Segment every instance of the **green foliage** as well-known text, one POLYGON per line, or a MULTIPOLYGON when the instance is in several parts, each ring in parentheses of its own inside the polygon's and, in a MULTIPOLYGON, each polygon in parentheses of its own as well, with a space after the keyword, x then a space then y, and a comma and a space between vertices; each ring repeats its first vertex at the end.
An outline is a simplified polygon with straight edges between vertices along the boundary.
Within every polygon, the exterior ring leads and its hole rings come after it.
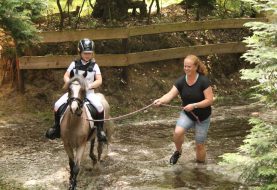
POLYGON ((33 43, 38 40, 39 40, 37 34, 37 30, 31 21, 31 18, 34 18, 40 15, 40 11, 42 10, 44 4, 39 0, 26 0, 22 1, 14 0, 1 0, 0 3, 0 27, 7 31, 9 31, 11 35, 15 40, 16 41, 16 45, 19 49, 27 46, 33 43))
POLYGON ((224 163, 228 163, 239 169, 243 169, 243 172, 241 176, 243 178, 248 182, 255 182, 261 184, 261 189, 277 189, 277 146, 276 148, 277 140, 277 131, 276 129, 277 125, 270 124, 256 118, 250 120, 250 124, 255 125, 251 130, 251 132, 246 138, 243 145, 239 148, 239 153, 231 153, 223 155, 224 163))
MULTIPOLYGON (((241 177, 245 179, 248 182, 253 182, 260 189, 277 189, 277 128, 276 121, 271 122, 256 118, 254 119, 250 119, 250 123, 253 127, 250 134, 246 138, 243 145, 239 148, 239 152, 234 154, 227 154, 223 155, 224 162, 243 169, 241 177)), ((245 39, 244 41, 250 49, 243 55, 245 59, 255 66, 251 69, 246 69, 242 70, 242 79, 257 81, 258 85, 251 87, 256 91, 252 95, 269 107, 276 109, 277 103, 277 57, 276 53, 277 39, 277 23, 272 21, 268 22, 269 23, 257 22, 247 23, 246 26, 250 27, 253 32, 252 36, 245 39)), ((277 15, 277 0, 266 1, 264 0, 244 0, 253 5, 257 10, 264 11, 268 11, 276 17, 277 15)))
POLYGON ((213 8, 216 2, 216 0, 205 0, 207 1, 199 0, 184 0, 184 3, 189 7, 193 7, 202 8, 204 7, 209 8, 213 8))
POLYGON ((249 3, 255 8, 259 11, 273 11, 273 14, 277 14, 277 4, 276 0, 241 0, 244 2, 249 3))
POLYGON ((234 18, 248 16, 252 16, 256 13, 255 12, 252 7, 249 3, 242 2, 241 0, 217 0, 217 6, 216 11, 215 11, 218 17, 223 18, 234 18))
POLYGON ((215 8, 216 4, 216 0, 204 0, 206 1, 200 0, 182 0, 184 1, 180 4, 184 4, 186 7, 187 8, 194 8, 194 9, 196 13, 196 20, 199 20, 201 15, 209 13, 215 8))
MULTIPOLYGON (((257 22, 252 22, 245 25, 253 30, 253 35, 245 39, 244 41, 250 49, 246 52, 243 56, 246 60, 255 65, 255 67, 251 69, 246 69, 241 71, 243 79, 255 80, 259 82, 258 85, 253 87, 257 92, 254 96, 264 102, 268 105, 274 107, 277 103, 277 56, 276 52, 277 40, 277 24, 273 22, 269 23, 257 22)), ((245 0, 255 6, 259 10, 265 10, 270 11, 273 15, 277 16, 277 0, 265 1, 249 0, 245 0)))

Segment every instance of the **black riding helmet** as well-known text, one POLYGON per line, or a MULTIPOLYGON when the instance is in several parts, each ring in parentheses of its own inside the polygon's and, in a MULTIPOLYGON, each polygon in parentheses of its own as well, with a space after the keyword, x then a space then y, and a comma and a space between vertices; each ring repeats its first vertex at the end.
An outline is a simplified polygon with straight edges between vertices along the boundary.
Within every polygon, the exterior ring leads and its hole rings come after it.
POLYGON ((83 38, 85 39, 80 40, 78 44, 78 52, 80 53, 85 52, 89 52, 87 53, 92 52, 94 51, 94 42, 91 40, 87 38, 83 38))

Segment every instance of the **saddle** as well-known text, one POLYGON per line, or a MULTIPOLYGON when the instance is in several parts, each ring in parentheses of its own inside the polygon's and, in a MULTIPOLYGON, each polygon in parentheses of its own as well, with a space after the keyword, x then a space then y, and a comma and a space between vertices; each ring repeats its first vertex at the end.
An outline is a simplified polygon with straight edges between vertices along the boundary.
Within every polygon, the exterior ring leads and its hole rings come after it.
MULTIPOLYGON (((88 99, 85 99, 84 101, 85 109, 86 113, 87 111, 88 118, 89 120, 96 119, 97 115, 97 111, 95 107, 92 105, 88 99)), ((62 105, 61 106, 59 109, 60 113, 59 114, 61 115, 60 119, 60 123, 62 120, 65 112, 68 107, 68 103, 66 103, 62 105)), ((95 130, 95 128, 93 128, 95 124, 94 125, 93 121, 88 121, 90 125, 90 129, 91 129, 88 136, 87 140, 89 140, 90 139, 92 135, 95 130)))
MULTIPOLYGON (((96 119, 97 117, 97 112, 96 108, 92 105, 88 99, 86 99, 85 98, 84 103, 88 117, 89 120, 96 119)), ((63 117, 65 112, 68 107, 68 102, 66 103, 61 105, 58 111, 59 111, 59 113, 61 117, 60 116, 60 121, 62 121, 63 117)), ((90 120, 90 125, 91 129, 93 126, 93 122, 92 124, 90 120)))
POLYGON ((89 112, 91 117, 95 119, 96 119, 97 111, 95 107, 88 101, 90 100, 85 100, 85 104, 88 109, 89 112))

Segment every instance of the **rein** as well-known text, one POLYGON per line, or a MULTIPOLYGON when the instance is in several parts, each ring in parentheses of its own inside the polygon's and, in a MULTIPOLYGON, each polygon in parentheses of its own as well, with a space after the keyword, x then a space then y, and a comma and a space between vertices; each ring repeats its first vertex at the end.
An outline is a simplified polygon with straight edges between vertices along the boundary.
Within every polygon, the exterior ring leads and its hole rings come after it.
MULTIPOLYGON (((69 105, 74 101, 76 101, 78 105, 79 114, 78 112, 77 115, 80 116, 81 116, 82 112, 81 107, 82 109, 84 102, 83 104, 83 100, 79 99, 81 98, 72 97, 68 99, 68 103, 69 105)), ((70 106, 70 110, 72 114, 72 110, 70 106)))
MULTIPOLYGON (((152 106, 153 106, 154 103, 152 103, 140 109, 129 113, 124 115, 119 116, 106 119, 99 120, 89 119, 86 118, 86 120, 91 121, 105 121, 118 120, 132 115, 147 109, 152 106)), ((176 108, 178 108, 182 110, 183 107, 179 106, 175 106, 167 104, 161 104, 161 106, 176 108)), ((200 124, 200 121, 197 115, 194 115, 196 114, 192 111, 190 112, 188 113, 190 113, 194 116, 198 124, 199 122, 200 124)))

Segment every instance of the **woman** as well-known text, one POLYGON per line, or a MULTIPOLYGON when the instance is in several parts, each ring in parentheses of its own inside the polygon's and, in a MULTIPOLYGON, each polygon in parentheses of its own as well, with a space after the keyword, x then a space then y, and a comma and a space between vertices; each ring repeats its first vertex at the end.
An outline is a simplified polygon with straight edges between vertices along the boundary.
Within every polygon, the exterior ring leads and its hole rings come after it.
POLYGON ((213 100, 213 93, 212 88, 208 79, 206 76, 207 74, 207 70, 206 66, 202 63, 198 57, 194 55, 188 55, 184 60, 184 69, 185 75, 180 77, 173 86, 171 90, 166 94, 160 98, 154 101, 154 105, 159 106, 163 104, 169 103, 173 98, 180 94, 182 101, 183 111, 181 111, 180 116, 175 127, 173 139, 175 144, 176 150, 173 154, 170 159, 170 164, 176 164, 182 152, 182 144, 184 140, 184 134, 191 128, 195 128, 196 152, 196 161, 204 164, 206 157, 206 152, 204 143, 207 137, 208 129, 210 125, 211 107, 213 100))
MULTIPOLYGON (((80 55, 80 59, 72 62, 68 68, 64 75, 64 82, 67 83, 74 74, 80 74, 84 76, 88 84, 88 88, 87 92, 86 97, 90 102, 97 110, 97 114, 95 119, 99 120, 104 119, 104 111, 103 106, 98 98, 94 93, 94 89, 98 88, 102 83, 102 78, 101 73, 99 67, 95 62, 93 58, 94 48, 94 42, 86 38, 79 41, 78 46, 78 51, 80 55)), ((68 97, 68 93, 65 93, 55 104, 54 108, 55 122, 54 126, 46 131, 46 137, 50 139, 60 138, 60 119, 62 114, 65 109, 68 97)), ((103 126, 104 122, 102 121, 100 122, 95 122, 97 129, 97 134, 99 141, 106 142, 107 140, 106 135, 103 130, 103 126)))

